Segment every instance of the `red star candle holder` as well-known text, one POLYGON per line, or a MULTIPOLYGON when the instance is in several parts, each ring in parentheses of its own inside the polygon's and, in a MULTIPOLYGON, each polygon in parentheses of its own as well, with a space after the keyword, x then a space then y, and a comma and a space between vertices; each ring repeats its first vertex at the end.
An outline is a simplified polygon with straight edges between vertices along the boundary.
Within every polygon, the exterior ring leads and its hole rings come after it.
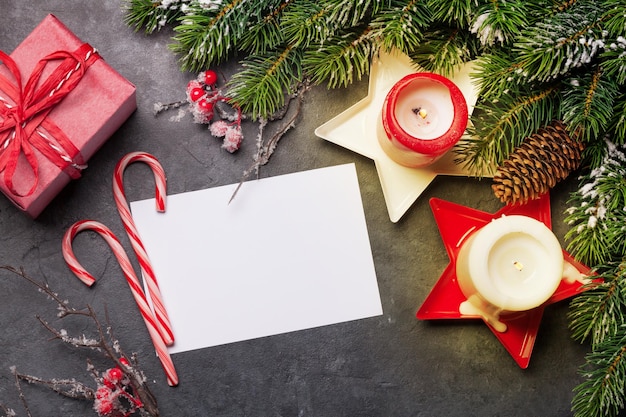
POLYGON ((561 249, 551 230, 550 203, 548 194, 525 205, 508 205, 493 214, 434 198, 430 200, 431 208, 442 237, 450 262, 416 314, 419 320, 448 319, 482 319, 521 368, 527 368, 545 307, 583 292, 585 283, 589 282, 590 269, 573 259, 566 251, 561 249), (508 219, 506 223, 498 224, 504 219, 508 219))

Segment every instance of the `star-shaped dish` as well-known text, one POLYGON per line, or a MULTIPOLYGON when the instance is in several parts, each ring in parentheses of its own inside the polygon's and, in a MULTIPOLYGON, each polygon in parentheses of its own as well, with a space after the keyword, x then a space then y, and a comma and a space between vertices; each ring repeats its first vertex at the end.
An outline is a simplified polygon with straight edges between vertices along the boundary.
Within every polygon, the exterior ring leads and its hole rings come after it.
MULTIPOLYGON (((316 129, 315 135, 374 160, 391 221, 397 222, 434 179, 439 175, 471 176, 469 172, 459 165, 454 163, 454 148, 431 166, 423 168, 409 168, 401 165, 390 159, 380 146, 377 135, 385 135, 381 120, 381 112, 384 99, 391 87, 403 77, 418 71, 409 57, 398 52, 389 53, 381 51, 379 56, 372 61, 368 96, 316 129)), ((470 78, 471 64, 465 64, 450 78, 463 93, 468 105, 470 115, 477 100, 477 92, 470 78)), ((481 176, 491 176, 488 171, 481 176)))
POLYGON ((541 221, 551 230, 550 204, 548 194, 525 205, 506 206, 492 214, 435 198, 430 199, 430 204, 447 252, 451 261, 446 268, 417 313, 417 318, 421 320, 442 319, 482 319, 522 369, 527 369, 545 306, 552 304, 581 293, 585 282, 589 280, 590 269, 576 261, 563 249, 565 263, 564 276, 555 292, 544 304, 531 310, 502 314, 498 319, 506 325, 506 331, 502 332, 497 330, 481 315, 465 315, 459 312, 459 306, 467 300, 458 285, 456 274, 456 262, 460 248, 459 243, 472 227, 477 229, 504 215, 524 215, 541 221))

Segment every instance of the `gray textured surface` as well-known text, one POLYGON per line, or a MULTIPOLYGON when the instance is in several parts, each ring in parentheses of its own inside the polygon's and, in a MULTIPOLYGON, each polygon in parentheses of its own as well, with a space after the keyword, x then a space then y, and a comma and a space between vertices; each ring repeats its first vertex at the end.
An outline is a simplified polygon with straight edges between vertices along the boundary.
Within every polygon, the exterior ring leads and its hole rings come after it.
MULTIPOLYGON (((246 126, 247 139, 241 151, 232 156, 219 148, 220 142, 210 137, 204 128, 187 120, 178 123, 152 115, 153 102, 182 99, 187 81, 195 75, 180 72, 176 57, 167 49, 172 32, 146 36, 124 25, 121 1, 69 0, 1 0, 0 49, 10 53, 47 13, 53 13, 80 37, 95 46, 112 66, 137 86, 138 110, 92 159, 83 177, 69 185, 36 221, 26 218, 0 195, 0 263, 24 267, 29 274, 46 281, 75 305, 92 304, 102 315, 106 306, 124 350, 138 353, 164 416, 568 416, 573 388, 581 381, 576 372, 588 348, 570 339, 566 302, 547 307, 529 368, 521 371, 482 322, 419 322, 414 314, 449 261, 427 202, 433 196, 491 212, 501 207, 491 193, 490 182, 440 176, 397 224, 390 223, 373 161, 317 138, 313 130, 367 94, 366 80, 338 92, 316 87, 309 95, 297 128, 284 137, 270 163, 260 171, 264 177, 351 162, 356 164, 384 311, 383 316, 180 354, 174 356, 181 382, 179 388, 168 387, 127 286, 112 255, 101 239, 91 234, 79 235, 76 246, 77 256, 100 281, 89 290, 70 274, 61 256, 61 236, 77 220, 91 218, 105 223, 128 244, 111 195, 111 175, 117 160, 130 151, 147 151, 158 157, 167 172, 170 194, 237 182, 251 160, 255 147, 253 126, 246 126)), ((74 350, 53 340, 34 318, 39 313, 54 320, 54 305, 23 282, 0 271, 0 400, 20 410, 9 367, 44 377, 74 377, 90 383, 84 362, 95 353, 74 350)), ((26 387, 26 394, 34 416, 94 416, 89 403, 63 399, 38 387, 26 387)), ((126 173, 128 197, 132 200, 152 197, 153 187, 147 168, 132 165, 126 173)), ((557 188, 552 197, 554 231, 561 240, 566 228, 561 221, 568 193, 576 184, 571 180, 557 188)), ((263 240, 240 243, 242 260, 263 240)), ((220 68, 228 75, 235 67, 231 63, 220 68)), ((279 253, 267 263, 281 262, 279 253)))

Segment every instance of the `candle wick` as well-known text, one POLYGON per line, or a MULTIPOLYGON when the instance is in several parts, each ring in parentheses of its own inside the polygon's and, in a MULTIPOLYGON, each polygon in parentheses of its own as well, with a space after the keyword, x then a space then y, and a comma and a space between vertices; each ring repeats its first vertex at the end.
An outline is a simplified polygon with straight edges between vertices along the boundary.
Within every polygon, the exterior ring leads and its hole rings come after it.
POLYGON ((416 107, 418 108, 413 108, 412 111, 414 114, 424 119, 428 116, 428 114, 427 110, 422 108, 423 107, 416 107))
POLYGON ((522 271, 524 267, 522 263, 517 261, 514 261, 513 264, 517 270, 522 271))

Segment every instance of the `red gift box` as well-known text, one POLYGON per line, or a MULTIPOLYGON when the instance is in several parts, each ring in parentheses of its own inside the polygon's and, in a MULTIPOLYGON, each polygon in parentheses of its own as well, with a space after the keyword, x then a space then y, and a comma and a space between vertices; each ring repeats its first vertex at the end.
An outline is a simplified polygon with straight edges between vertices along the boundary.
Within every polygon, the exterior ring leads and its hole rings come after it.
POLYGON ((108 65, 91 45, 84 43, 53 15, 48 15, 23 41, 9 57, 0 51, 1 63, 0 70, 0 189, 15 205, 33 218, 37 217, 66 184, 79 176, 86 162, 127 119, 136 110, 135 86, 108 65))

